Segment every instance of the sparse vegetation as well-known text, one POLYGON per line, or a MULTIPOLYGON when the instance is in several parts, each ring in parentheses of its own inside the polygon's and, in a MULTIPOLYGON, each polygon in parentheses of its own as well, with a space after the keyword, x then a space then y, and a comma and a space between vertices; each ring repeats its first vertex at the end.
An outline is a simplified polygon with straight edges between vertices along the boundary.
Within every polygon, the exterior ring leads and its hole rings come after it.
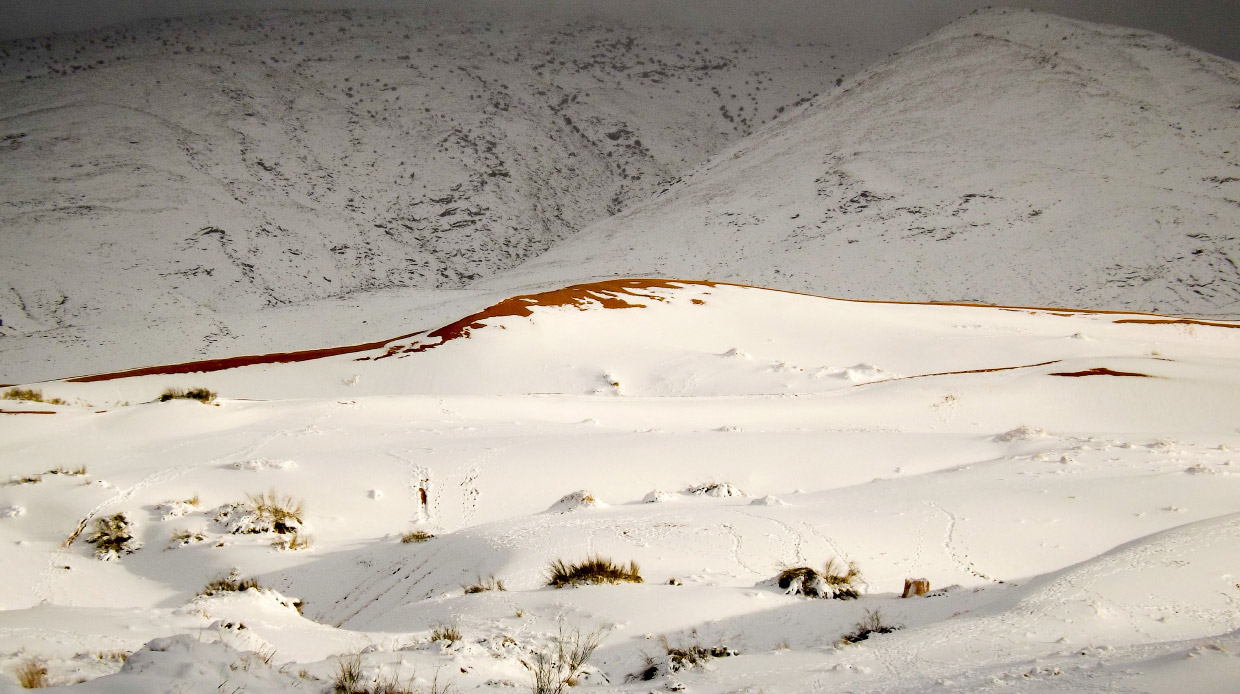
POLYGON ((26 658, 16 669, 17 682, 23 689, 36 689, 50 686, 48 679, 48 671, 44 662, 35 658, 26 658))
POLYGON ((205 404, 213 402, 218 394, 206 388, 199 387, 190 389, 170 388, 164 390, 158 398, 158 402, 165 402, 176 399, 185 399, 196 400, 205 404))
POLYGON ((506 589, 502 579, 497 579, 493 575, 484 580, 479 577, 475 583, 464 587, 464 594, 473 594, 491 591, 505 591, 506 589))
POLYGON ((274 490, 267 493, 262 493, 258 495, 247 495, 248 504, 258 517, 259 520, 269 524, 271 531, 280 534, 290 534, 297 533, 303 522, 304 502, 289 496, 279 496, 274 490))
POLYGON ((738 652, 724 645, 706 647, 695 641, 689 645, 673 646, 665 636, 660 635, 659 640, 665 655, 661 658, 646 654, 642 670, 628 677, 631 679, 648 681, 665 674, 702 666, 711 659, 738 655, 738 652))
POLYGON ((543 650, 536 653, 531 667, 534 677, 533 694, 561 694, 569 687, 575 686, 578 677, 592 655, 599 645, 605 633, 602 629, 586 633, 582 632, 579 627, 567 628, 561 620, 552 650, 543 650))
POLYGON ((10 478, 7 484, 13 486, 25 484, 36 484, 42 482, 43 476, 50 475, 82 476, 86 475, 86 467, 83 465, 73 469, 68 469, 63 466, 59 466, 41 473, 28 475, 16 476, 10 478))
POLYGON ((873 634, 884 634, 893 632, 901 628, 899 625, 890 625, 885 623, 880 610, 866 610, 865 615, 862 619, 854 624, 854 631, 841 637, 840 644, 851 644, 866 640, 873 634))
POLYGON ((346 657, 342 657, 337 661, 332 683, 332 691, 336 694, 365 694, 366 690, 363 684, 363 678, 360 655, 355 654, 346 657))
POLYGON ((459 627, 459 623, 455 621, 437 623, 431 632, 430 641, 445 641, 449 643, 453 643, 462 640, 462 634, 459 627))
POLYGON ((312 544, 313 538, 309 535, 295 531, 287 536, 283 536, 275 540, 272 544, 276 549, 294 551, 308 549, 312 544))
POLYGON ((170 544, 169 549, 174 547, 185 546, 205 541, 205 534, 200 532, 193 532, 186 530, 180 530, 173 533, 170 539, 170 544))
POLYGON ((422 530, 412 530, 401 535, 401 542, 406 544, 413 543, 421 543, 436 537, 432 534, 422 530))
POLYGON ((586 584, 620 583, 624 582, 639 583, 643 582, 638 565, 631 560, 627 567, 613 563, 610 559, 595 555, 578 564, 568 564, 558 558, 549 565, 547 585, 558 588, 586 584))
POLYGON ((227 592, 240 592, 250 589, 261 590, 262 586, 256 578, 242 578, 235 569, 226 576, 214 579, 205 586, 199 595, 210 596, 227 592))
POLYGON ((857 599, 860 595, 859 588, 862 583, 862 577, 856 565, 850 561, 845 569, 836 559, 832 558, 826 564, 821 573, 809 567, 794 567, 783 570, 777 577, 778 586, 790 594, 802 595, 813 598, 838 599, 857 599))
POLYGON ((132 526, 126 515, 122 512, 105 518, 100 518, 96 520, 94 533, 85 541, 96 546, 94 553, 99 560, 109 560, 117 558, 125 554, 130 554, 137 550, 140 546, 133 536, 132 526))
POLYGON ((30 475, 18 476, 10 478, 8 485, 15 486, 25 484, 36 484, 42 482, 42 476, 37 474, 35 475, 30 475))
POLYGON ((54 398, 44 399, 42 391, 31 389, 11 388, 0 395, 1 399, 9 400, 35 402, 56 405, 68 405, 67 401, 60 398, 54 398))

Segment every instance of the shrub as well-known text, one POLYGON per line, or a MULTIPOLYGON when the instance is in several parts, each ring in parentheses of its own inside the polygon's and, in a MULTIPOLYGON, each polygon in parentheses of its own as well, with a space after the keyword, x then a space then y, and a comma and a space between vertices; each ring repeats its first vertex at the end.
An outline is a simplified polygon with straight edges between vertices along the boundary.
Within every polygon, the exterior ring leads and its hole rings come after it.
POLYGON ((631 560, 627 567, 615 564, 609 559, 599 556, 593 556, 578 564, 567 564, 558 558, 549 565, 547 585, 558 588, 583 584, 619 583, 624 582, 643 583, 638 565, 631 560))
POLYGON ((660 675, 703 666, 710 659, 738 655, 738 652, 726 646, 705 647, 697 642, 683 646, 672 646, 666 636, 659 636, 660 643, 666 656, 662 659, 646 654, 643 669, 628 678, 651 681, 660 675))
POLYGON ((303 522, 304 502, 288 496, 279 497, 274 490, 270 492, 257 495, 247 495, 248 504, 258 517, 259 521, 269 523, 271 531, 280 534, 296 533, 303 522))
POLYGON ((124 513, 117 513, 112 516, 96 520, 94 533, 85 541, 95 545, 94 555, 101 560, 109 560, 117 558, 125 554, 130 554, 137 550, 140 546, 134 538, 130 521, 124 513))
POLYGON ((491 591, 505 591, 506 589, 502 579, 496 579, 492 574, 488 579, 484 580, 479 577, 473 585, 464 586, 464 594, 473 594, 491 591))
POLYGON ((218 394, 208 389, 199 387, 187 390, 178 388, 171 388, 165 389, 158 399, 159 402, 165 402, 176 399, 187 399, 196 400, 205 404, 212 402, 216 399, 218 394))
POLYGON ((840 644, 851 644, 866 640, 872 634, 884 634, 893 632, 901 628, 899 625, 889 625, 884 622, 881 613, 877 608, 873 610, 866 610, 865 615, 862 619, 854 624, 854 631, 841 637, 840 644))
POLYGON ((233 570, 226 576, 214 579, 205 586, 199 595, 210 596, 227 592, 240 592, 250 589, 261 590, 262 588, 258 580, 254 578, 248 578, 242 579, 237 571, 233 570))
POLYGON ((26 658, 16 669, 18 683, 22 688, 29 689, 45 688, 50 686, 47 678, 48 672, 46 665, 40 660, 33 658, 26 658))
POLYGON ((401 542, 406 544, 411 543, 419 543, 424 542, 435 537, 433 534, 422 530, 412 530, 401 535, 401 542))
POLYGON ((294 551, 308 549, 312 544, 312 536, 295 531, 290 536, 277 538, 271 545, 277 549, 294 551))
POLYGON ((7 484, 13 486, 25 484, 36 484, 42 482, 42 475, 37 474, 33 475, 28 475, 17 477, 12 477, 7 484))
POLYGON ((661 636, 660 641, 666 653, 670 671, 674 672, 701 666, 711 659, 736 655, 738 653, 726 646, 705 647, 696 642, 686 646, 672 646, 665 636, 661 636))
POLYGON ((332 691, 336 694, 366 694, 366 689, 363 684, 363 678, 360 655, 355 654, 347 657, 342 657, 337 661, 332 683, 332 691))
POLYGON ((602 629, 583 634, 579 627, 566 628, 562 620, 558 626, 558 630, 553 649, 540 651, 535 654, 532 670, 534 677, 533 690, 534 694, 562 694, 568 687, 575 686, 577 678, 600 643, 605 633, 602 629))
POLYGON ((430 641, 445 641, 451 643, 462 640, 462 634, 459 627, 459 623, 455 621, 438 623, 433 629, 430 637, 430 641))
POLYGON ((857 599, 860 595, 858 588, 862 581, 861 575, 855 564, 850 562, 844 570, 835 558, 827 561, 822 574, 809 567, 796 567, 783 570, 777 577, 777 585, 788 593, 815 598, 836 599, 857 599))
POLYGON ((205 541, 206 537, 204 533, 198 532, 193 532, 184 530, 175 531, 170 538, 170 542, 169 549, 179 546, 185 546, 200 542, 205 541))
POLYGON ((10 400, 36 402, 57 405, 68 405, 66 401, 60 398, 51 398, 45 400, 41 391, 31 389, 11 388, 0 395, 0 398, 10 400))

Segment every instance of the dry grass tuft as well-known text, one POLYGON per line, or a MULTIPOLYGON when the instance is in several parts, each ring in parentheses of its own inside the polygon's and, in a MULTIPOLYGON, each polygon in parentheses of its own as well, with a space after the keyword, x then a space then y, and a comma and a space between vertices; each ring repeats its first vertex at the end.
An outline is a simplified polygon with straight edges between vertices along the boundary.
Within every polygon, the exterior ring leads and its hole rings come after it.
POLYGON ((139 545, 133 536, 132 525, 123 512, 104 518, 100 518, 96 520, 94 533, 85 541, 96 546, 94 553, 97 559, 110 560, 126 554, 130 554, 138 549, 139 545))
POLYGON ((56 398, 44 399, 42 392, 37 390, 31 389, 11 388, 0 395, 0 399, 20 401, 36 402, 57 405, 68 405, 67 401, 60 398, 56 398))
POLYGON ((272 542, 272 546, 278 549, 293 551, 308 549, 312 546, 313 538, 309 535, 295 531, 290 535, 281 537, 272 542))
POLYGON ((809 567, 795 567, 783 570, 777 577, 777 585, 790 594, 803 595, 807 597, 833 599, 855 599, 860 597, 859 587, 862 583, 862 577, 856 565, 851 562, 844 568, 836 559, 832 558, 826 564, 821 573, 809 567))
POLYGON ((261 590, 262 588, 258 580, 254 578, 248 578, 242 579, 235 570, 226 576, 214 579, 205 586, 199 595, 208 596, 226 592, 240 592, 250 589, 261 590))
POLYGON ((412 530, 401 535, 401 542, 406 544, 413 543, 421 543, 436 537, 432 534, 422 530, 412 530))
POLYGON ((880 610, 866 610, 864 617, 854 625, 854 631, 841 637, 840 641, 841 645, 851 644, 866 640, 873 634, 884 634, 893 632, 901 628, 899 625, 890 625, 885 623, 880 610))
POLYGON ((196 400, 205 404, 213 402, 218 394, 208 389, 199 387, 190 389, 172 388, 165 389, 158 399, 159 402, 165 402, 176 399, 187 399, 196 400))
POLYGON ((586 584, 620 583, 624 582, 639 583, 643 582, 638 565, 631 560, 627 567, 613 563, 610 559, 595 555, 578 564, 568 564, 558 558, 549 565, 547 585, 558 588, 586 584))
POLYGON ((304 502, 289 496, 280 496, 274 490, 256 495, 247 495, 248 503, 260 519, 270 521, 272 531, 279 534, 291 534, 296 533, 303 522, 304 502))
POLYGON ((490 591, 506 591, 505 585, 502 579, 498 579, 492 575, 488 579, 484 580, 478 577, 475 583, 464 587, 464 594, 475 594, 490 591))
POLYGON ((44 662, 35 658, 27 658, 16 668, 17 682, 23 689, 32 689, 45 688, 50 686, 47 676, 49 672, 44 662))
POLYGON ((438 623, 433 629, 430 637, 430 641, 445 641, 449 643, 453 643, 462 640, 462 634, 460 630, 459 623, 455 621, 438 623))

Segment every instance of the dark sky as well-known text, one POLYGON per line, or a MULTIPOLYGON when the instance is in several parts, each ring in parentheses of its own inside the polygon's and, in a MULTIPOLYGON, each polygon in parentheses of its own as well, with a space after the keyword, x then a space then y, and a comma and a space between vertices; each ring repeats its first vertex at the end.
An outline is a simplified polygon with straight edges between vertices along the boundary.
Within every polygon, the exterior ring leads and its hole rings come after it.
POLYGON ((532 18, 571 19, 590 17, 656 21, 707 26, 776 28, 799 36, 868 41, 879 52, 894 51, 975 8, 993 5, 1029 7, 1077 18, 1154 30, 1215 54, 1240 61, 1240 0, 1019 0, 1007 3, 983 0, 0 0, 0 40, 101 26, 146 17, 182 16, 201 12, 285 8, 310 8, 367 7, 420 10, 429 6, 459 14, 479 16, 517 14, 532 18))

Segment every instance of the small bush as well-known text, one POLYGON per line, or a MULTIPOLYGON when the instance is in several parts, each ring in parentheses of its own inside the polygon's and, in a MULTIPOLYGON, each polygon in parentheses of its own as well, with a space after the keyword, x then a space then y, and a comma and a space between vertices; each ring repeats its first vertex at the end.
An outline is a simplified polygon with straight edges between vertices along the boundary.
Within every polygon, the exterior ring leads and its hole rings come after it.
POLYGON ((643 582, 638 565, 631 560, 627 567, 615 564, 609 559, 599 556, 593 556, 578 564, 567 564, 562 560, 555 560, 549 565, 547 585, 558 588, 586 584, 620 583, 624 582, 639 583, 643 582))
POLYGON ((210 596, 227 592, 240 592, 250 589, 261 590, 262 588, 258 580, 254 578, 240 578, 239 574, 235 569, 226 576, 215 579, 208 583, 199 595, 210 596))
POLYGON ((290 536, 277 538, 272 544, 273 547, 282 550, 294 551, 308 549, 312 544, 313 538, 309 535, 295 531, 290 536))
POLYGON ((192 388, 187 390, 178 388, 169 388, 163 391, 157 400, 160 402, 165 402, 176 399, 187 399, 196 400, 205 404, 213 402, 218 394, 205 388, 199 388, 192 388))
POLYGON ((42 475, 37 474, 33 475, 27 475, 10 478, 7 484, 11 486, 15 486, 25 484, 36 484, 42 482, 42 475))
POLYGON ((436 537, 432 534, 422 530, 412 530, 401 535, 401 542, 406 544, 413 543, 421 543, 436 537))
POLYGON ((738 655, 738 652, 726 646, 720 645, 712 647, 706 647, 696 642, 682 646, 672 646, 666 636, 659 636, 660 643, 665 653, 665 657, 659 658, 646 654, 643 669, 629 677, 630 680, 639 680, 648 681, 665 674, 704 666, 710 659, 738 655))
POLYGON ((566 628, 561 620, 552 650, 543 650, 536 653, 531 667, 534 676, 533 689, 534 694, 562 694, 569 687, 575 686, 577 678, 600 643, 605 633, 602 629, 587 633, 582 633, 579 627, 566 628))
POLYGON ((492 574, 488 579, 484 580, 479 577, 474 584, 464 587, 464 594, 475 594, 490 591, 505 591, 506 589, 502 579, 496 579, 492 574))
POLYGON ((193 532, 186 530, 180 530, 173 533, 170 539, 169 549, 174 547, 185 546, 205 541, 206 537, 204 533, 198 532, 193 532))
POLYGON ((807 597, 833 599, 855 599, 861 596, 858 589, 862 581, 861 575, 855 564, 850 562, 846 569, 842 568, 837 560, 833 558, 826 563, 822 574, 809 567, 797 567, 786 569, 777 576, 777 585, 790 594, 803 595, 807 597))
POLYGON ((50 686, 47 678, 48 672, 46 665, 40 660, 33 658, 26 658, 16 669, 17 681, 22 688, 29 689, 45 688, 50 686))
POLYGON ((44 399, 42 392, 37 390, 31 389, 11 388, 3 393, 0 398, 8 400, 36 402, 57 405, 67 405, 68 403, 60 398, 56 398, 44 399))
POLYGON ((695 642, 686 646, 672 646, 666 637, 661 637, 660 641, 667 655, 669 668, 672 672, 701 666, 713 658, 728 657, 738 653, 726 646, 705 647, 695 642))
POLYGON ((355 654, 350 656, 340 658, 337 662, 332 682, 332 691, 336 694, 368 694, 364 685, 360 655, 355 654))
POLYGON ((304 502, 288 496, 279 497, 274 490, 270 492, 257 495, 247 495, 247 501, 251 508, 257 515, 259 520, 269 522, 271 530, 278 534, 287 534, 296 533, 303 522, 304 502))
POLYGON ((893 632, 901 628, 899 625, 889 625, 885 623, 879 609, 866 610, 865 616, 854 625, 854 631, 841 637, 840 644, 851 644, 866 640, 873 634, 884 634, 893 632))
POLYGON ((140 546, 133 536, 131 523, 123 512, 109 517, 96 519, 95 532, 85 541, 96 546, 94 553, 97 558, 105 561, 117 558, 125 554, 130 554, 137 550, 140 546))
POLYGON ((455 621, 438 623, 433 629, 430 637, 430 641, 445 641, 449 643, 453 643, 462 640, 462 634, 459 627, 459 623, 455 621))

